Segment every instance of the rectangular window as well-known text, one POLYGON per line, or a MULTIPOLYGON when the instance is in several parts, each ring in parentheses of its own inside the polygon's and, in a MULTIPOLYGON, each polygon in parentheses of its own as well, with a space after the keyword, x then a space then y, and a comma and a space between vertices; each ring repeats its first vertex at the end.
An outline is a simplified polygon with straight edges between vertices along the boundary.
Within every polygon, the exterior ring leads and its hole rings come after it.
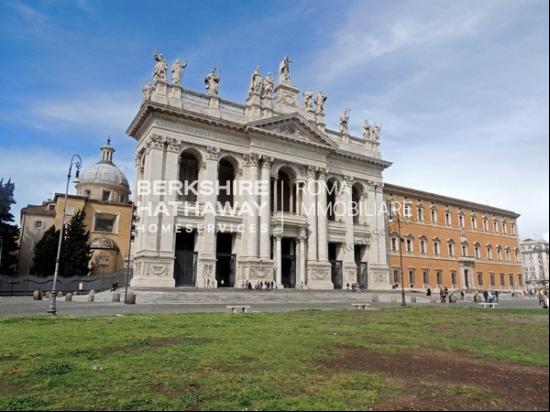
POLYGON ((437 209, 433 208, 431 210, 431 220, 433 224, 436 224, 438 219, 437 218, 437 209))
POLYGON ((472 217, 471 219, 472 229, 477 230, 477 219, 476 217, 472 217))
POLYGON ((438 286, 441 285, 442 285, 442 272, 441 270, 437 270, 436 273, 436 282, 438 286))
POLYGON ((445 222, 447 226, 450 226, 452 221, 452 217, 450 212, 446 212, 445 215, 445 222))
POLYGON ((404 217, 407 218, 411 218, 412 216, 411 206, 410 202, 404 204, 404 217))
POLYGON ((505 276, 502 272, 500 275, 500 286, 505 286, 505 276))
POLYGON ((490 275, 490 282, 491 286, 495 286, 496 282, 495 284, 495 275, 496 274, 492 273, 490 275))
POLYGON ((96 214, 95 219, 95 224, 94 231, 108 232, 110 233, 114 232, 117 216, 110 214, 96 214))
POLYGON ((110 197, 110 193, 111 193, 110 191, 106 191, 104 190, 102 194, 102 200, 105 201, 109 201, 110 197))
POLYGON ((423 278, 423 283, 425 284, 429 284, 429 271, 424 269, 422 272, 423 278))
POLYGON ((392 237, 391 240, 391 249, 393 252, 397 252, 398 250, 398 239, 396 237, 392 237))
POLYGON ((513 287, 515 286, 514 279, 514 278, 513 274, 510 274, 509 276, 510 286, 513 287))
POLYGON ((409 269, 409 282, 412 288, 415 284, 415 270, 413 269, 409 269))
POLYGON ((451 271, 450 273, 451 277, 451 284, 453 285, 457 285, 456 278, 456 273, 455 271, 451 271))
POLYGON ((482 272, 478 272, 477 276, 478 278, 478 286, 483 286, 483 274, 482 272))
POLYGON ((426 250, 426 242, 425 240, 421 240, 420 243, 421 254, 424 255, 426 255, 427 251, 426 250))
POLYGON ((399 270, 395 269, 393 272, 393 278, 394 278, 393 280, 395 284, 400 283, 400 281, 399 270))
POLYGON ((483 229, 486 233, 489 229, 488 224, 488 220, 486 219, 484 219, 483 222, 483 229))
POLYGON ((418 221, 420 222, 424 222, 424 209, 420 207, 417 210, 418 221))
POLYGON ((34 229, 39 230, 44 228, 45 224, 46 223, 40 220, 38 220, 34 222, 34 229))
POLYGON ((408 238, 406 241, 406 245, 407 253, 413 253, 413 243, 412 239, 408 238))

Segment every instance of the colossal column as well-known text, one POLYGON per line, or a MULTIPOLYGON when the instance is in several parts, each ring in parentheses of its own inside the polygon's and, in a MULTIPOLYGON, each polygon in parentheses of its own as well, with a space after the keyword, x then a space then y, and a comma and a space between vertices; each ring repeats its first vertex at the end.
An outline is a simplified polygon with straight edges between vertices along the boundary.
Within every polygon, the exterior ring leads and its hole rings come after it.
POLYGON ((258 157, 255 153, 244 155, 247 171, 246 178, 251 186, 250 191, 246 197, 247 205, 243 219, 245 227, 246 239, 246 246, 243 254, 247 257, 254 258, 258 258, 258 244, 259 234, 257 209, 256 205, 258 201, 257 191, 255 186, 258 179, 258 157))
POLYGON ((206 149, 206 153, 204 161, 202 165, 203 171, 200 184, 204 181, 208 183, 215 190, 203 190, 200 197, 204 203, 202 206, 204 211, 203 216, 203 229, 198 231, 199 253, 199 261, 196 280, 197 287, 204 287, 208 278, 210 284, 214 284, 215 275, 216 255, 215 247, 216 243, 216 216, 217 194, 215 187, 218 177, 218 164, 220 152, 219 148, 209 146, 206 149))
POLYGON ((315 196, 316 189, 315 180, 315 176, 316 172, 314 167, 309 166, 307 169, 306 176, 307 180, 304 195, 305 213, 307 214, 308 230, 308 248, 307 261, 317 261, 317 214, 315 196))
POLYGON ((349 283, 355 283, 357 280, 357 269, 355 261, 354 228, 353 214, 354 214, 352 199, 352 191, 353 179, 347 175, 344 179, 342 198, 345 206, 344 219, 346 230, 344 250, 343 265, 343 280, 344 284, 349 283))
POLYGON ((326 210, 327 206, 326 177, 325 170, 320 170, 318 177, 318 212, 317 216, 318 226, 318 259, 320 262, 324 262, 328 261, 328 222, 326 210))
POLYGON ((270 192, 271 188, 270 175, 271 171, 272 159, 264 158, 261 169, 262 192, 260 198, 260 205, 261 209, 260 216, 260 258, 263 260, 269 260, 271 257, 271 227, 270 192))
POLYGON ((275 236, 276 244, 275 258, 276 266, 275 281, 278 288, 282 288, 282 234, 278 233, 273 236, 275 236))

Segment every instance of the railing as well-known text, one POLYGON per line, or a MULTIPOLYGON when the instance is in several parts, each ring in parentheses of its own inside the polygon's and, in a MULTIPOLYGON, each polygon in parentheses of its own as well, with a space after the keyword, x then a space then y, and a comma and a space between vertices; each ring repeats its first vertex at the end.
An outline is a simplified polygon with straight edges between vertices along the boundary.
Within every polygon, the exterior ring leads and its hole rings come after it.
POLYGON ((246 106, 244 105, 229 101, 230 100, 220 99, 220 108, 226 110, 235 112, 244 115, 245 110, 246 106))
POLYGON ((182 99, 190 100, 191 101, 202 106, 208 107, 210 102, 210 98, 208 95, 190 90, 188 89, 182 89, 182 99))
MULTIPOLYGON (((126 278, 126 270, 122 270, 112 273, 106 273, 89 276, 59 277, 57 281, 57 290, 64 292, 76 292, 83 293, 91 290, 98 291, 111 289, 115 283, 118 283, 118 287, 124 287, 126 278)), ((25 296, 32 295, 34 290, 49 291, 52 289, 53 276, 42 277, 30 275, 12 276, 0 275, 0 295, 7 296, 25 296)))

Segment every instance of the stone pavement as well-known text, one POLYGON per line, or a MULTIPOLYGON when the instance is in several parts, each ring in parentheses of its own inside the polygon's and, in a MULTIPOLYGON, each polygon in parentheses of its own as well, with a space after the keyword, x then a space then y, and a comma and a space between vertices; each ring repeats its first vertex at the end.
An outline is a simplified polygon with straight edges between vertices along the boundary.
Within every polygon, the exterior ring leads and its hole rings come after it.
MULTIPOLYGON (((88 303, 88 296, 75 296, 72 302, 65 302, 63 298, 58 298, 58 314, 68 316, 106 316, 130 314, 169 313, 226 312, 226 305, 243 304, 252 306, 252 311, 267 312, 279 312, 301 310, 353 310, 351 303, 371 302, 369 310, 387 307, 400 307, 401 297, 400 292, 381 292, 355 293, 347 291, 316 291, 304 290, 251 291, 228 289, 199 290, 195 289, 169 289, 167 290, 133 290, 137 295, 137 305, 131 305, 112 302, 112 292, 103 292, 95 294, 95 303, 88 303), (379 303, 371 303, 374 295, 378 296, 379 303)), ((20 316, 47 315, 48 300, 33 301, 31 297, 0 297, 0 316, 20 316)), ((538 308, 538 299, 525 297, 515 298, 503 294, 499 307, 514 308, 538 308)), ((469 301, 472 296, 466 296, 467 302, 453 305, 432 304, 424 294, 416 294, 407 294, 407 301, 410 305, 410 296, 416 296, 418 302, 409 306, 462 306, 479 307, 469 301)), ((122 296, 124 291, 120 290, 122 296)))

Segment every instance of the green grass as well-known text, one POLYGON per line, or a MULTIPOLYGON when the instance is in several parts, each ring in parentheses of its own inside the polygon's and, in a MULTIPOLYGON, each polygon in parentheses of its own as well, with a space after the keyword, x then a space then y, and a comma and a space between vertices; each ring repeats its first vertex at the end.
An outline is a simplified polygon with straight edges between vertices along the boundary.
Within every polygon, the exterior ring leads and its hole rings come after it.
MULTIPOLYGON (((341 345, 362 346, 383 351, 410 351, 416 348, 433 348, 467 351, 473 355, 526 365, 548 366, 548 316, 539 310, 485 310, 461 308, 407 308, 365 312, 347 311, 312 311, 272 314, 265 313, 240 315, 221 314, 149 315, 89 318, 0 318, 0 409, 14 410, 57 409, 175 409, 228 410, 367 409, 392 397, 407 385, 379 374, 343 370, 332 371, 320 365, 319 359, 338 356, 341 345)), ((446 390, 450 395, 476 397, 486 393, 479 389, 450 384, 446 390)))

